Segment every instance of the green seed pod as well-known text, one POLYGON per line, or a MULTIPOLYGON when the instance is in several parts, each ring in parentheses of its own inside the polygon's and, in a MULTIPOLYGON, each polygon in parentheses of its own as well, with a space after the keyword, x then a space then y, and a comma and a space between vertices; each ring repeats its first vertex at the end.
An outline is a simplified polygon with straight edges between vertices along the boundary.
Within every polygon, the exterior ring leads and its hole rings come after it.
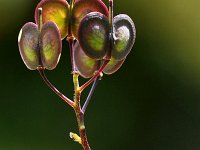
POLYGON ((136 31, 135 26, 132 20, 128 15, 124 14, 120 14, 120 15, 115 16, 113 21, 114 27, 114 44, 112 52, 112 57, 116 59, 117 60, 122 60, 128 55, 132 48, 134 44, 136 36, 136 31))
POLYGON ((40 40, 41 38, 40 47, 40 55, 43 66, 44 67, 49 70, 53 70, 57 65, 59 61, 61 55, 62 47, 62 43, 60 34, 56 24, 52 22, 48 22, 44 24, 41 31, 40 40))
POLYGON ((81 21, 85 16, 87 14, 91 12, 99 12, 105 15, 106 16, 108 16, 109 13, 107 8, 105 4, 100 0, 77 0, 74 5, 74 7, 72 13, 71 20, 72 18, 72 32, 76 39, 78 39, 78 31, 79 25, 81 21))
POLYGON ((75 65, 80 74, 83 78, 89 78, 93 76, 96 70, 98 70, 99 61, 91 58, 86 55, 80 46, 78 42, 76 42, 74 46, 73 53, 74 51, 74 57, 75 65))
POLYGON ((38 9, 41 8, 42 8, 42 18, 43 24, 47 22, 47 21, 51 21, 56 23, 59 29, 62 39, 63 39, 67 36, 68 32, 69 14, 69 5, 67 1, 65 0, 41 0, 38 4, 35 10, 35 20, 37 24, 39 24, 38 19, 39 21, 38 15, 38 9))
POLYGON ((106 66, 103 71, 104 73, 109 75, 115 73, 123 64, 126 58, 122 60, 117 60, 112 57, 110 61, 106 66))
POLYGON ((107 51, 109 48, 109 24, 108 20, 106 16, 100 13, 96 12, 91 12, 84 17, 80 24, 78 34, 78 40, 85 54, 94 59, 101 59, 105 56, 107 51))
POLYGON ((24 25, 21 30, 18 37, 18 43, 20 54, 24 62, 28 69, 33 70, 37 69, 37 68, 39 65, 39 56, 38 58, 39 50, 39 33, 37 25, 33 23, 29 22, 24 25))

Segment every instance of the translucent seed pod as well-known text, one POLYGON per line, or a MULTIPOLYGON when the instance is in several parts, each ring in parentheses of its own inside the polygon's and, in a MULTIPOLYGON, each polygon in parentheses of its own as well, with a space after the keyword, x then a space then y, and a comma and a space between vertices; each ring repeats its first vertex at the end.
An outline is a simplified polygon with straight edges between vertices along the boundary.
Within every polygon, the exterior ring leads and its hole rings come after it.
POLYGON ((96 70, 98 70, 99 61, 91 58, 86 55, 80 46, 78 42, 76 42, 74 46, 73 53, 74 51, 74 57, 75 65, 77 70, 83 78, 89 78, 93 76, 96 70))
POLYGON ((116 59, 117 60, 123 60, 130 52, 134 44, 136 36, 136 31, 135 26, 132 20, 128 15, 124 14, 120 14, 120 15, 115 16, 113 21, 114 29, 114 43, 112 53, 112 57, 116 59))
POLYGON ((69 17, 69 5, 67 1, 65 0, 41 0, 38 4, 35 10, 35 20, 38 25, 38 8, 42 8, 42 16, 43 24, 49 21, 55 22, 57 25, 59 29, 62 39, 63 39, 68 35, 69 17))
POLYGON ((60 59, 61 54, 62 50, 62 42, 60 34, 56 24, 53 22, 46 22, 42 27, 40 38, 41 42, 40 43, 40 55, 43 66, 44 67, 49 70, 53 70, 57 65, 60 59))
POLYGON ((20 31, 18 38, 18 43, 20 54, 22 58, 24 63, 27 67, 28 69, 32 70, 36 70, 39 65, 39 33, 37 25, 31 22, 29 22, 24 25, 20 31))

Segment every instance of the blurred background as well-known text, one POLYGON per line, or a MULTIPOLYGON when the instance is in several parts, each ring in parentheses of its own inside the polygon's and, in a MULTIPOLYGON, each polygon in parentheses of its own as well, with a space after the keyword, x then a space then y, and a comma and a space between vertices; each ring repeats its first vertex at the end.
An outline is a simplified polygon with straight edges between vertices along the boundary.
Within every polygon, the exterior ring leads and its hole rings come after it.
MULTIPOLYGON (((200 0, 128 0, 124 1, 118 0, 114 0, 114 5, 115 15, 121 13, 125 13, 131 16, 135 23, 137 31, 137 39, 134 47, 121 69, 116 73, 110 76, 105 75, 97 88, 90 104, 87 110, 85 120, 89 141, 93 150, 122 150, 126 149, 135 150, 200 150, 200 15, 200 0)), ((77 126, 75 116, 73 110, 53 93, 42 81, 37 71, 30 71, 26 68, 21 59, 18 50, 17 38, 21 27, 27 22, 34 21, 34 10, 39 0, 11 0, 13 1, 0 0, 0 43, 1 57, 0 62, 1 66, 0 77, 0 150, 77 150, 81 149, 80 145, 72 141, 69 137, 69 132, 77 132, 77 126)), ((54 71, 47 72, 49 78, 55 86, 72 99, 73 94, 72 79, 70 72, 69 49, 67 44, 64 40, 63 45, 63 51, 60 63, 54 71)), ((87 93, 87 90, 83 95, 83 101, 87 93)), ((85 81, 81 79, 81 84, 85 81)))

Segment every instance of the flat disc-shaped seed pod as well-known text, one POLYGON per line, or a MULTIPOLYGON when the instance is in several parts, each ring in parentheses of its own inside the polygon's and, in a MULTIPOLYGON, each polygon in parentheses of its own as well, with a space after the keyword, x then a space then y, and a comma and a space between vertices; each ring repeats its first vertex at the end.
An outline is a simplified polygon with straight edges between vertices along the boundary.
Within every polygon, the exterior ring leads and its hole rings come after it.
POLYGON ((39 46, 38 48, 39 40, 38 42, 39 33, 37 25, 33 23, 29 22, 24 25, 21 30, 18 37, 18 43, 20 54, 24 62, 28 69, 33 70, 37 69, 37 68, 39 65, 39 46))
POLYGON ((57 65, 59 61, 61 55, 62 47, 61 38, 59 32, 59 31, 56 24, 52 22, 48 22, 44 24, 41 31, 40 40, 41 40, 40 45, 40 50, 41 60, 44 67, 49 70, 53 70, 57 65))
POLYGON ((94 59, 102 59, 105 55, 107 51, 109 48, 109 25, 108 20, 106 16, 100 13, 96 12, 91 12, 84 17, 80 24, 78 32, 78 40, 84 52, 90 57, 94 59))
POLYGON ((72 14, 72 32, 76 39, 78 38, 78 31, 79 25, 81 21, 85 16, 87 14, 91 12, 99 12, 105 15, 106 16, 108 16, 109 12, 108 13, 108 9, 104 3, 100 0, 77 0, 74 5, 73 11, 72 14))
POLYGON ((134 44, 136 36, 136 31, 135 26, 132 20, 128 15, 124 14, 122 14, 115 16, 113 22, 114 26, 114 44, 112 52, 112 57, 113 57, 118 60, 122 60, 123 59, 128 55, 132 48, 134 44))
POLYGON ((118 69, 119 71, 119 69, 123 64, 126 58, 125 58, 122 60, 117 60, 112 57, 110 61, 106 66, 103 71, 105 74, 109 75, 115 73, 118 69))
POLYGON ((89 78, 93 76, 96 70, 98 70, 99 61, 91 58, 86 55, 80 46, 78 42, 76 42, 74 46, 73 53, 74 51, 74 57, 75 65, 80 74, 83 78, 89 78))
POLYGON ((41 8, 42 8, 42 20, 43 24, 47 22, 48 21, 52 21, 56 23, 59 29, 62 39, 63 39, 67 36, 68 32, 68 27, 69 17, 68 19, 69 13, 69 5, 67 1, 65 0, 41 0, 38 4, 35 10, 35 20, 38 25, 38 23, 39 19, 37 18, 39 17, 38 12, 39 14, 38 9, 41 8))

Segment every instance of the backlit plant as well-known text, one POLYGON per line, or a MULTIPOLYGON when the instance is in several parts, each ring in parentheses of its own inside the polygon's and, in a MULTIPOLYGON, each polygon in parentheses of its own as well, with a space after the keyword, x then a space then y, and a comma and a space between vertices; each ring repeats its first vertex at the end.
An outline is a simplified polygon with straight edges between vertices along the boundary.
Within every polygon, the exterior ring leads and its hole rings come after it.
POLYGON ((91 149, 88 142, 84 122, 84 114, 98 81, 102 76, 103 74, 112 74, 120 68, 134 45, 136 34, 135 26, 131 18, 125 14, 118 15, 113 18, 113 0, 109 0, 109 10, 101 0, 71 0, 69 4, 66 0, 41 0, 38 4, 35 10, 35 23, 30 22, 25 24, 22 28, 19 34, 18 43, 20 54, 27 68, 31 70, 38 70, 41 76, 45 82, 57 95, 74 109, 76 116, 79 129, 79 135, 70 132, 70 137, 81 144, 84 150, 89 150, 91 149), (45 74, 45 69, 52 70, 57 66, 62 52, 62 40, 66 38, 69 44, 74 88, 74 98, 72 101, 64 95, 53 86, 47 78, 45 74), (83 106, 81 106, 80 101, 81 94, 85 88, 87 88, 92 82, 93 84, 86 100, 85 101, 83 106), (87 82, 80 86, 78 77, 89 78, 87 82))

